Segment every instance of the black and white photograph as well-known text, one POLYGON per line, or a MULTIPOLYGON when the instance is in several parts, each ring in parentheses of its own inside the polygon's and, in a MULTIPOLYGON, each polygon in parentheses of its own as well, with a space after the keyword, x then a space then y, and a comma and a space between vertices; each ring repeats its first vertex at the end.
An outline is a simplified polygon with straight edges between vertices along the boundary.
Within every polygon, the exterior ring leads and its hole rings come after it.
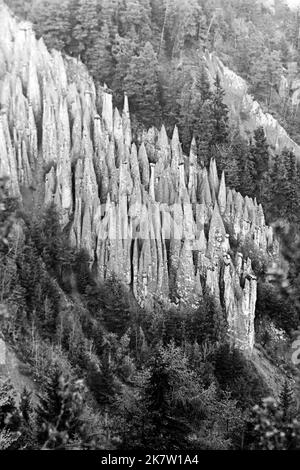
POLYGON ((97 465, 117 465, 134 469, 138 464, 201 467, 203 451, 240 451, 300 450, 300 0, 0 0, 0 451, 97 451, 97 465))

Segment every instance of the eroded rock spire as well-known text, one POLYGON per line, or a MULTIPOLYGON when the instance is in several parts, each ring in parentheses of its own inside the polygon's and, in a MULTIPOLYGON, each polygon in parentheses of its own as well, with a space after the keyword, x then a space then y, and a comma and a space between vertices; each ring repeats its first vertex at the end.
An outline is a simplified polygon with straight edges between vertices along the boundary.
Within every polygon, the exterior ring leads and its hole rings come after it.
POLYGON ((177 127, 169 141, 164 125, 160 130, 152 128, 144 134, 138 146, 132 140, 130 116, 130 104, 125 94, 122 114, 112 106, 112 96, 104 87, 97 98, 93 82, 82 63, 70 58, 64 60, 59 52, 48 52, 42 40, 37 41, 28 23, 18 23, 11 17, 7 8, 0 4, 0 56, 2 76, 0 83, 0 101, 2 113, 0 119, 0 175, 9 175, 11 195, 21 198, 21 187, 34 183, 43 189, 39 194, 45 204, 54 201, 60 212, 63 225, 70 227, 70 239, 75 246, 88 251, 91 266, 102 281, 113 274, 130 288, 142 306, 153 306, 154 298, 158 296, 181 307, 195 308, 205 292, 210 292, 225 310, 231 341, 242 349, 251 351, 254 343, 254 321, 256 297, 256 279, 252 271, 251 262, 240 255, 233 259, 229 240, 250 240, 253 245, 267 253, 276 253, 278 247, 271 228, 266 226, 262 207, 252 200, 226 187, 224 172, 219 179, 216 162, 211 160, 209 170, 198 166, 195 142, 193 138, 189 157, 183 154, 177 127))

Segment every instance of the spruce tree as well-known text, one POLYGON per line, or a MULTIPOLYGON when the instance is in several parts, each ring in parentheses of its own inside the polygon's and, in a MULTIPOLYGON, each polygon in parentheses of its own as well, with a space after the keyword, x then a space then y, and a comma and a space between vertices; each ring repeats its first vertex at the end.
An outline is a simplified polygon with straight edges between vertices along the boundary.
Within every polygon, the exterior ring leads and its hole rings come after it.
POLYGON ((78 57, 82 50, 82 46, 76 33, 76 29, 75 29, 80 21, 79 9, 80 5, 80 0, 68 0, 68 11, 69 31, 69 35, 66 50, 67 53, 72 56, 78 57))
POLYGON ((77 19, 77 23, 74 27, 73 31, 73 35, 74 39, 78 42, 78 49, 84 61, 88 58, 87 54, 89 53, 89 48, 92 48, 95 43, 97 37, 99 33, 99 8, 97 0, 78 0, 77 19))
POLYGON ((286 216, 289 222, 292 223, 299 224, 300 218, 300 187, 299 178, 300 174, 295 155, 292 151, 288 151, 285 153, 285 157, 284 161, 286 169, 287 186, 286 195, 286 200, 287 212, 286 216))
POLYGON ((132 57, 136 55, 138 49, 137 46, 137 42, 131 38, 126 38, 122 37, 117 33, 112 45, 111 51, 113 59, 115 66, 112 83, 112 87, 114 91, 114 96, 116 103, 119 107, 122 106, 123 101, 124 97, 125 85, 124 81, 126 76, 128 72, 132 57))
POLYGON ((110 33, 108 25, 105 22, 95 37, 92 44, 88 47, 85 53, 85 62, 94 78, 95 82, 107 83, 111 83, 113 75, 113 60, 111 51, 110 38, 110 33))
POLYGON ((63 232, 61 227, 59 214, 55 205, 54 204, 50 204, 43 213, 29 221, 29 229, 30 237, 35 246, 36 250, 43 260, 51 275, 56 277, 59 282, 63 282, 63 276, 64 272, 70 270, 71 265, 74 257, 74 251, 70 245, 66 236, 63 232))
POLYGON ((190 86, 188 84, 182 91, 181 95, 181 99, 179 100, 180 106, 180 111, 178 119, 179 128, 180 132, 180 139, 182 144, 183 152, 188 153, 191 142, 193 136, 193 132, 195 132, 195 115, 193 111, 192 104, 192 94, 190 90, 190 86))
POLYGON ((100 3, 100 20, 101 26, 107 25, 110 32, 111 39, 114 38, 118 31, 118 20, 120 15, 120 11, 121 3, 117 0, 102 0, 100 3))
POLYGON ((187 334, 188 340, 200 344, 207 342, 214 344, 224 339, 226 330, 226 323, 224 315, 221 308, 212 296, 206 293, 198 308, 190 316, 187 322, 187 334))
POLYGON ((19 409, 21 417, 22 418, 20 432, 21 430, 21 435, 19 440, 19 444, 21 448, 30 449, 34 448, 36 443, 34 438, 35 436, 34 410, 31 397, 32 397, 32 393, 24 387, 20 396, 19 409))
POLYGON ((20 411, 25 422, 28 423, 30 422, 31 414, 33 410, 32 404, 31 401, 31 392, 30 392, 24 387, 20 397, 20 403, 19 408, 20 406, 20 411))
POLYGON ((293 152, 285 148, 281 153, 276 155, 271 169, 269 173, 269 182, 267 192, 266 202, 271 220, 283 219, 293 224, 299 224, 300 216, 299 193, 299 171, 295 156, 293 152))
POLYGON ((10 431, 14 432, 18 431, 20 423, 20 417, 18 409, 16 403, 16 393, 14 388, 12 384, 9 379, 4 380, 1 377, 0 382, 0 429, 2 430, 7 427, 10 431))
POLYGON ((69 0, 51 0, 50 2, 46 0, 42 0, 38 2, 34 2, 30 15, 30 19, 33 23, 38 36, 42 36, 46 44, 49 48, 53 48, 64 51, 70 40, 70 30, 69 7, 69 0))
POLYGON ((213 145, 218 146, 224 144, 228 142, 229 132, 229 117, 228 115, 229 111, 227 106, 224 102, 225 90, 222 88, 219 74, 217 74, 214 83, 214 90, 212 98, 212 118, 214 127, 213 131, 212 142, 213 145))
POLYGON ((120 337, 127 331, 130 320, 130 307, 128 295, 125 291, 124 286, 114 277, 107 280, 99 293, 99 303, 103 311, 104 322, 107 329, 120 337))
POLYGON ((213 96, 207 74, 204 64, 201 63, 196 75, 196 88, 200 95, 202 103, 203 103, 208 100, 211 100, 213 96))
POLYGON ((86 294, 90 286, 94 286, 95 282, 89 268, 90 258, 89 254, 85 250, 81 249, 75 254, 72 266, 72 269, 75 274, 76 282, 76 288, 80 294, 86 294))
POLYGON ((78 437, 84 440, 84 429, 81 417, 83 404, 82 387, 80 382, 72 382, 64 377, 57 363, 53 368, 49 376, 43 393, 39 395, 39 403, 36 410, 37 416, 37 440, 40 446, 47 449, 51 448, 64 449, 69 442, 76 437, 78 437))
POLYGON ((96 363, 91 363, 89 367, 88 374, 88 382, 89 386, 95 397, 97 401, 104 409, 107 414, 108 408, 114 403, 119 389, 118 384, 113 366, 113 363, 111 355, 111 348, 109 344, 105 344, 103 347, 104 351, 102 351, 101 360, 101 367, 100 369, 96 363))
POLYGON ((128 37, 133 34, 136 35, 139 44, 144 45, 147 41, 152 42, 151 8, 149 0, 125 0, 122 4, 120 1, 119 20, 120 24, 119 27, 119 31, 123 37, 128 37))
POLYGON ((214 127, 212 111, 212 101, 213 93, 211 92, 206 70, 202 64, 196 78, 196 82, 195 86, 196 92, 196 102, 194 101, 192 109, 193 109, 193 113, 192 132, 195 137, 198 151, 198 162, 202 164, 207 165, 211 156, 211 143, 212 135, 214 131, 214 127))
POLYGON ((280 57, 280 53, 278 50, 270 52, 270 49, 265 48, 253 63, 252 70, 252 78, 251 76, 252 87, 251 91, 257 95, 260 100, 264 101, 268 108, 272 102, 272 93, 276 88, 279 84, 282 72, 282 67, 280 57))
POLYGON ((256 193, 256 174, 255 163, 253 155, 248 145, 244 145, 242 144, 239 150, 245 151, 242 153, 240 163, 241 169, 240 173, 241 177, 240 185, 241 191, 244 196, 246 195, 250 197, 255 197, 256 193))
POLYGON ((22 418, 16 403, 16 392, 9 379, 0 378, 0 450, 15 449, 19 448, 19 442, 21 431, 22 418))
POLYGON ((250 150, 253 157, 255 168, 256 183, 255 188, 255 195, 261 203, 263 192, 263 188, 264 178, 268 170, 269 164, 269 148, 263 127, 258 127, 254 132, 254 141, 252 145, 250 150))
POLYGON ((178 122, 184 151, 188 153, 193 135, 196 141, 197 147, 198 160, 200 164, 204 165, 208 164, 211 154, 211 150, 212 136, 214 132, 214 124, 212 114, 212 98, 213 94, 210 90, 210 86, 204 65, 201 63, 197 71, 193 87, 188 81, 181 93, 180 106, 180 113, 178 122))
POLYGON ((146 420, 146 432, 144 438, 147 447, 152 449, 177 450, 188 449, 188 443, 187 437, 190 429, 185 421, 175 415, 171 405, 172 391, 172 381, 168 367, 160 351, 157 351, 153 360, 150 372, 150 376, 144 391, 145 397, 145 402, 147 411, 146 420))
POLYGON ((253 183, 253 176, 248 173, 244 176, 243 169, 245 164, 245 160, 248 158, 249 148, 247 141, 241 136, 238 127, 231 132, 230 139, 229 143, 225 145, 220 149, 221 157, 221 166, 225 170, 226 183, 228 187, 233 188, 238 191, 244 194, 243 178, 250 178, 250 184, 253 183))
POLYGON ((212 136, 214 135, 214 125, 211 113, 211 101, 205 101, 201 109, 201 113, 197 122, 195 126, 195 137, 197 146, 198 162, 202 166, 208 166, 210 159, 213 155, 212 153, 213 149, 213 140, 212 136))
POLYGON ((292 411, 292 406, 294 403, 294 394, 289 382, 286 378, 279 397, 279 401, 280 407, 283 413, 282 417, 283 421, 288 421, 291 419, 292 411))
POLYGON ((286 209, 286 198, 285 194, 287 189, 287 181, 286 170, 284 160, 285 150, 281 154, 276 154, 273 163, 272 167, 270 171, 269 186, 267 202, 268 210, 273 220, 285 217, 286 209))
POLYGON ((151 44, 148 41, 137 56, 132 57, 127 75, 124 80, 124 86, 129 98, 130 98, 131 110, 143 123, 147 128, 154 124, 159 126, 161 122, 161 109, 159 99, 159 88, 158 65, 158 60, 151 44))
POLYGON ((59 421, 59 417, 63 407, 63 399, 59 391, 61 386, 60 381, 62 376, 60 368, 56 365, 51 372, 50 376, 47 380, 44 393, 39 396, 39 403, 37 407, 37 439, 40 444, 44 444, 48 437, 49 429, 49 425, 56 426, 57 422, 59 421))

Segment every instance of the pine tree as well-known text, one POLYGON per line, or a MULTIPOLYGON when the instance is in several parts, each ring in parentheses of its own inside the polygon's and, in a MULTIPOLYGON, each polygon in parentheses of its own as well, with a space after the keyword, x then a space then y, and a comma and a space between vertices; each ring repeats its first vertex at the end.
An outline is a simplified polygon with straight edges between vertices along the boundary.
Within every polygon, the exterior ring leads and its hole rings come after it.
POLYGON ((10 381, 1 379, 0 382, 0 428, 1 430, 7 427, 11 431, 17 432, 20 424, 20 417, 18 409, 16 403, 16 393, 10 381))
POLYGON ((200 63, 200 67, 197 71, 195 82, 192 88, 188 81, 181 94, 180 105, 179 127, 184 151, 188 153, 192 138, 194 135, 197 145, 198 161, 203 165, 208 164, 211 154, 211 147, 212 137, 214 130, 214 124, 212 114, 212 98, 213 94, 210 90, 210 86, 204 65, 200 63))
POLYGON ((127 331, 130 320, 130 305, 128 300, 128 296, 122 284, 113 276, 111 279, 107 280, 99 294, 99 303, 103 310, 103 315, 106 328, 120 337, 127 331))
POLYGON ((99 404, 104 407, 105 412, 107 413, 109 408, 114 402, 118 393, 119 389, 118 383, 116 379, 110 344, 104 344, 101 359, 101 368, 99 368, 97 364, 93 363, 90 364, 88 372, 88 384, 96 399, 99 404))
POLYGON ((83 61, 87 60, 87 55, 89 52, 89 48, 92 48, 96 41, 96 39, 99 33, 99 8, 97 0, 78 0, 78 8, 76 13, 77 17, 77 23, 73 29, 73 36, 78 44, 78 48, 79 52, 82 56, 83 61))
POLYGON ((30 422, 31 414, 33 410, 31 400, 31 392, 30 392, 24 387, 20 397, 20 406, 19 404, 20 411, 25 422, 28 423, 30 422))
POLYGON ((276 220, 281 218, 293 224, 298 224, 300 219, 299 192, 299 171, 294 153, 288 149, 284 149, 281 153, 275 156, 274 162, 269 174, 269 182, 267 191, 267 195, 265 199, 270 215, 270 220, 276 220))
POLYGON ((61 271, 61 265, 64 257, 63 236, 58 212, 54 204, 51 204, 46 210, 43 218, 42 235, 41 244, 42 242, 42 257, 45 262, 48 269, 59 276, 61 271))
POLYGON ((44 444, 47 440, 49 431, 48 430, 49 425, 55 426, 59 420, 60 414, 62 410, 63 406, 63 398, 59 392, 61 387, 60 382, 62 375, 60 370, 58 366, 55 366, 53 369, 45 387, 45 392, 39 396, 39 403, 37 407, 37 425, 38 433, 37 438, 40 444, 44 444))
POLYGON ((81 54, 82 58, 96 82, 107 83, 111 84, 114 70, 114 64, 111 50, 114 37, 117 31, 117 28, 113 21, 113 17, 117 14, 117 2, 110 0, 105 0, 100 3, 95 0, 71 0, 71 6, 72 28, 72 38, 70 47, 77 51, 77 55, 81 54))
POLYGON ((221 85, 219 74, 217 74, 215 79, 214 86, 214 90, 212 98, 212 118, 214 127, 213 131, 212 142, 213 145, 218 146, 224 144, 228 142, 229 132, 229 126, 228 119, 229 121, 228 112, 228 108, 224 101, 225 92, 221 85))
POLYGON ((214 135, 214 125, 211 110, 211 101, 205 101, 201 109, 201 113, 195 127, 195 137, 197 145, 198 152, 198 162, 203 166, 208 165, 211 157, 212 157, 213 147, 214 141, 212 136, 214 135))
POLYGON ((275 87, 279 84, 282 72, 282 67, 280 59, 280 51, 272 51, 271 54, 269 49, 265 48, 260 56, 256 60, 253 65, 252 70, 252 92, 256 94, 260 100, 264 101, 268 107, 271 105, 272 99, 272 92, 275 87))
POLYGON ((74 257, 74 252, 62 230, 59 214, 55 205, 54 204, 50 204, 43 213, 29 221, 30 238, 34 242, 36 250, 43 260, 51 275, 54 275, 59 282, 63 282, 63 275, 65 271, 69 271, 74 257))
POLYGON ((202 103, 208 100, 211 100, 213 96, 213 92, 211 90, 210 84, 208 79, 207 72, 204 65, 200 63, 200 67, 196 75, 196 82, 195 86, 200 95, 202 103))
POLYGON ((5 379, 0 378, 0 450, 10 449, 14 449, 18 448, 19 440, 21 433, 21 416, 18 408, 16 404, 16 393, 9 379, 3 380, 5 379))
POLYGON ((256 184, 255 189, 255 195, 261 203, 263 188, 264 178, 268 170, 269 164, 269 145, 268 145, 263 127, 260 127, 254 130, 254 141, 250 149, 251 154, 252 154, 255 167, 256 184))
POLYGON ((241 156, 240 165, 240 171, 241 179, 240 184, 241 192, 244 196, 246 195, 250 197, 255 197, 256 193, 255 194, 256 184, 256 172, 254 158, 252 153, 248 145, 244 145, 242 144, 239 150, 244 150, 241 156))
POLYGON ((75 274, 76 278, 76 287, 80 294, 86 294, 88 290, 89 286, 94 286, 95 284, 91 273, 89 268, 90 256, 85 250, 81 249, 76 254, 72 265, 72 269, 75 274))
POLYGON ((84 441, 85 437, 84 433, 84 429, 81 417, 83 406, 83 389, 81 381, 73 382, 64 378, 58 365, 54 365, 46 384, 44 393, 39 395, 39 403, 37 407, 37 440, 40 446, 47 449, 51 448, 64 449, 69 442, 76 437, 84 441))
POLYGON ((126 76, 128 72, 132 57, 136 55, 138 49, 136 41, 131 38, 124 38, 117 34, 116 35, 111 50, 114 62, 115 62, 115 67, 112 84, 112 87, 115 93, 115 100, 117 105, 121 106, 123 102, 125 89, 125 85, 124 81, 126 76))
POLYGON ((94 78, 95 82, 107 83, 111 83, 113 75, 113 60, 111 51, 110 40, 110 33, 108 25, 105 22, 98 33, 94 39, 92 44, 88 47, 85 53, 85 62, 94 78))
POLYGON ((133 34, 137 37, 138 43, 144 46, 145 43, 152 40, 151 9, 149 0, 126 0, 120 5, 119 18, 120 23, 119 28, 120 34, 125 37, 129 37, 133 34))
POLYGON ((69 55, 77 57, 81 54, 81 45, 75 36, 74 31, 80 20, 79 13, 78 15, 79 8, 79 4, 80 0, 68 0, 68 22, 69 24, 68 39, 67 43, 65 47, 65 52, 69 55))
POLYGON ((286 169, 287 184, 286 197, 286 202, 287 212, 286 216, 289 222, 292 223, 298 224, 300 220, 300 202, 299 204, 300 190, 299 177, 300 175, 298 166, 296 160, 295 154, 291 151, 287 151, 284 157, 284 161, 286 169))
POLYGON ((233 129, 230 136, 230 140, 228 144, 224 145, 220 150, 221 156, 221 166, 225 170, 226 183, 228 187, 233 188, 238 191, 244 194, 244 188, 242 180, 247 176, 248 180, 250 179, 250 185, 253 184, 253 175, 247 173, 245 176, 243 173, 243 168, 245 164, 245 161, 248 157, 249 152, 249 148, 248 144, 245 139, 244 140, 240 134, 239 129, 233 129))
POLYGON ((132 112, 148 127, 154 124, 158 126, 161 122, 161 109, 159 99, 159 88, 158 63, 156 55, 151 44, 147 42, 144 47, 140 50, 139 55, 132 57, 127 75, 124 80, 124 87, 130 99, 131 107, 132 112))
POLYGON ((283 418, 282 416, 283 421, 288 421, 291 419, 292 409, 291 410, 293 403, 294 405, 294 394, 289 382, 286 378, 279 397, 279 404, 281 408, 283 413, 283 418))
POLYGON ((285 150, 280 154, 276 154, 274 160, 273 165, 270 171, 269 188, 268 192, 267 199, 268 210, 273 220, 285 217, 286 209, 286 199, 285 195, 287 187, 288 182, 287 181, 286 170, 284 160, 285 150))
POLYGON ((174 57, 181 57, 186 46, 190 48, 197 43, 198 37, 198 28, 200 17, 200 8, 197 0, 183 0, 179 2, 174 1, 175 5, 172 5, 175 11, 172 16, 169 16, 169 29, 173 40, 172 55, 174 57), (173 15, 173 27, 171 26, 170 21, 173 15))
POLYGON ((31 398, 32 397, 32 393, 24 387, 20 396, 19 409, 21 417, 22 417, 20 430, 21 436, 19 440, 19 444, 21 448, 30 449, 35 448, 35 439, 34 441, 35 433, 34 410, 31 398))
POLYGON ((114 38, 118 31, 118 26, 119 26, 118 22, 120 14, 121 3, 117 0, 102 0, 100 6, 101 7, 100 14, 100 20, 101 26, 107 25, 110 32, 111 41, 114 38))
POLYGON ((211 92, 206 70, 202 64, 196 78, 195 88, 196 92, 195 94, 196 102, 194 101, 192 108, 193 110, 192 114, 193 118, 192 125, 192 132, 195 137, 198 151, 198 159, 199 163, 207 165, 211 156, 211 143, 212 135, 214 131, 214 127, 212 111, 212 101, 213 93, 211 92))
POLYGON ((157 0, 152 0, 151 3, 152 26, 153 40, 154 48, 158 53, 159 58, 165 46, 165 29, 168 12, 168 6, 169 0, 165 1, 157 0))
POLYGON ((187 337, 189 341, 196 342, 201 345, 206 341, 214 344, 223 340, 226 330, 226 324, 224 315, 221 308, 217 304, 214 298, 208 294, 205 294, 203 300, 198 308, 190 316, 187 323, 187 337))
POLYGON ((188 448, 188 442, 187 438, 190 428, 183 419, 175 416, 171 406, 172 388, 172 382, 168 366, 159 350, 154 357, 150 372, 150 376, 144 391, 147 412, 146 421, 147 429, 144 437, 147 447, 154 449, 161 448, 159 449, 179 450, 188 448))
MULTIPOLYGON (((172 135, 175 125, 177 125, 181 134, 180 123, 180 119, 182 119, 182 111, 181 113, 182 102, 186 99, 182 97, 190 94, 190 79, 186 78, 186 74, 183 68, 178 67, 175 60, 170 63, 170 69, 166 70, 164 67, 160 67, 161 102, 163 114, 163 119, 168 135, 172 135)), ((160 61, 164 60, 165 54, 164 48, 160 50, 160 61)), ((186 143, 189 147, 190 142, 186 143)), ((184 142, 182 142, 182 143, 184 147, 184 142)))
POLYGON ((30 19, 33 23, 38 36, 42 36, 46 44, 49 48, 54 48, 60 50, 65 50, 69 42, 70 38, 69 4, 69 0, 54 0, 50 2, 46 0, 41 0, 41 1, 33 3, 33 7, 30 13, 30 19))

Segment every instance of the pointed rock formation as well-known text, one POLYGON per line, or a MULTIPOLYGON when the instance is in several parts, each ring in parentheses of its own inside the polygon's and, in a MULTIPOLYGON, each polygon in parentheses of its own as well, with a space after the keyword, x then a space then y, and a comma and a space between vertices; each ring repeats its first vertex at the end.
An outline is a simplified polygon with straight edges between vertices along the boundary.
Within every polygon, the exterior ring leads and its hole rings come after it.
POLYGON ((209 169, 201 169, 197 162, 196 146, 193 138, 189 157, 183 154, 176 126, 170 143, 164 126, 159 130, 152 128, 144 132, 138 146, 132 139, 128 98, 125 94, 122 116, 112 105, 112 95, 103 87, 96 92, 93 82, 80 62, 71 58, 65 59, 56 51, 48 52, 42 40, 36 41, 29 24, 21 25, 11 17, 7 8, 0 3, 0 102, 1 106, 0 127, 0 176, 9 176, 11 195, 21 198, 20 187, 36 184, 42 187, 40 204, 54 201, 62 215, 62 223, 70 229, 70 238, 73 245, 87 250, 91 265, 102 281, 114 274, 131 289, 139 303, 146 308, 153 305, 153 300, 157 295, 179 307, 195 307, 205 291, 209 291, 225 308, 231 341, 242 349, 251 351, 254 343, 254 321, 256 297, 256 279, 252 272, 251 263, 240 255, 233 259, 230 249, 229 238, 235 241, 246 239, 271 256, 278 254, 278 244, 274 238, 272 228, 266 226, 262 207, 252 200, 226 187, 224 172, 219 181, 215 159, 211 160, 209 169))

